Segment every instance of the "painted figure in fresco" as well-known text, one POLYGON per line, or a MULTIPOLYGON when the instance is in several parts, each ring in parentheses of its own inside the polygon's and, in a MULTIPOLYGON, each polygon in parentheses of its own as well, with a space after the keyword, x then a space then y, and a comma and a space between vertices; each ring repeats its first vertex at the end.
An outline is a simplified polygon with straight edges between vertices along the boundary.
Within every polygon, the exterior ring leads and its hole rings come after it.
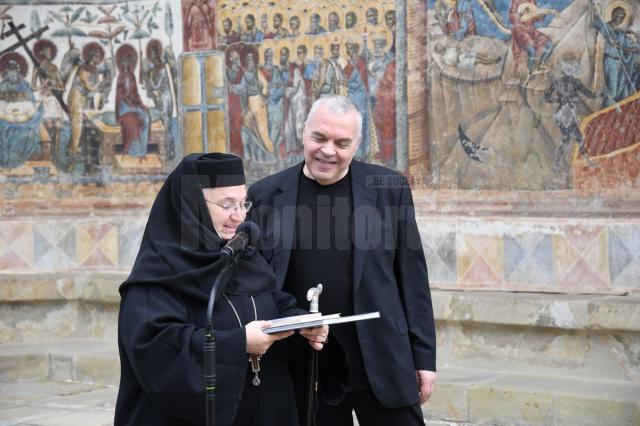
POLYGON ((381 160, 387 164, 392 164, 395 156, 396 118, 395 77, 396 63, 395 58, 388 48, 386 33, 378 32, 371 35, 373 46, 373 53, 369 68, 369 73, 370 105, 375 126, 380 151, 375 155, 379 155, 381 160))
POLYGON ((329 61, 330 61, 336 75, 335 79, 337 80, 339 94, 346 96, 346 82, 344 78, 343 70, 347 63, 345 59, 341 57, 340 50, 340 44, 337 38, 330 44, 330 56, 329 61))
POLYGON ((172 92, 171 77, 168 67, 163 60, 163 48, 159 40, 154 39, 147 44, 146 51, 148 62, 147 78, 145 84, 147 95, 154 103, 156 108, 160 111, 160 116, 165 132, 166 154, 167 160, 175 159, 175 143, 172 132, 173 122, 173 113, 174 109, 172 92))
POLYGON ((562 140, 555 153, 555 159, 554 170, 560 170, 560 166, 566 149, 569 145, 572 139, 578 144, 579 152, 587 161, 589 165, 595 166, 590 160, 584 145, 584 141, 579 127, 581 119, 579 119, 576 112, 580 99, 580 93, 594 99, 597 95, 584 86, 584 85, 577 77, 580 72, 580 62, 577 55, 571 52, 567 52, 558 64, 562 74, 559 78, 555 79, 544 95, 547 102, 558 103, 558 108, 554 116, 556 122, 562 134, 562 140))
POLYGON ((267 82, 266 100, 267 118, 270 139, 273 143, 275 152, 278 153, 282 139, 282 130, 284 118, 284 91, 283 82, 280 70, 273 62, 273 48, 267 48, 264 52, 264 65, 260 66, 259 71, 267 82))
POLYGON ((384 15, 385 19, 385 23, 388 28, 391 32, 392 36, 392 44, 390 52, 395 55, 395 51, 396 25, 396 15, 395 10, 387 10, 384 15))
POLYGON ((376 98, 378 90, 378 82, 383 78, 388 66, 394 58, 392 53, 389 51, 386 37, 384 33, 380 32, 371 34, 371 39, 373 46, 373 52, 369 59, 368 70, 369 68, 368 82, 370 93, 372 111, 375 106, 376 98))
POLYGON ((288 30, 282 26, 283 22, 283 16, 281 12, 276 12, 273 16, 273 31, 269 32, 265 37, 265 39, 272 39, 270 38, 281 39, 286 38, 290 36, 290 34, 288 30))
MULTIPOLYGON (((288 47, 282 47, 280 51, 280 68, 284 85, 284 133, 285 149, 287 158, 291 158, 292 155, 299 154, 302 148, 302 136, 308 104, 307 90, 302 75, 300 64, 291 63, 289 60, 290 53, 288 47)), ((304 66, 304 60, 300 61, 304 66)))
POLYGON ((246 45, 243 52, 244 60, 244 70, 242 78, 238 85, 231 85, 231 90, 240 96, 243 112, 242 135, 244 159, 264 163, 269 163, 273 162, 274 147, 269 135, 265 96, 267 88, 267 83, 263 76, 258 70, 255 59, 258 55, 258 50, 246 45))
POLYGON ((309 18, 309 29, 306 33, 306 34, 311 35, 315 35, 322 34, 326 32, 325 28, 321 26, 321 22, 320 24, 321 19, 320 15, 317 13, 312 13, 309 18))
MULTIPOLYGON (((243 110, 241 96, 232 90, 228 90, 227 96, 229 112, 229 128, 230 152, 239 156, 243 156, 242 132, 243 116, 243 110)), ((244 70, 241 64, 241 60, 239 52, 239 48, 237 45, 226 50, 226 56, 227 70, 226 68, 227 80, 231 87, 239 87, 244 75, 244 70)))
POLYGON ((268 14, 263 12, 260 16, 260 28, 265 39, 267 38, 266 36, 271 33, 268 26, 268 14))
POLYGON ((0 83, 0 168, 16 168, 23 164, 35 153, 39 151, 39 127, 43 114, 43 108, 36 100, 33 92, 29 84, 25 79, 27 74, 28 66, 26 59, 17 52, 9 52, 0 57, 0 75, 2 79, 0 83))
POLYGON ((233 27, 233 23, 231 18, 227 17, 222 21, 223 32, 221 36, 221 40, 223 44, 229 45, 233 43, 239 42, 241 38, 239 33, 233 27))
POLYGON ((380 23, 378 21, 379 13, 376 7, 371 7, 366 10, 365 15, 367 23, 371 25, 376 26, 380 23))
POLYGON ((640 45, 632 32, 625 30, 629 20, 627 10, 620 6, 614 7, 611 13, 611 19, 606 23, 596 10, 595 6, 591 2, 591 17, 593 25, 605 40, 603 67, 608 95, 603 100, 603 106, 607 106, 622 100, 636 92, 636 81, 638 77, 637 62, 640 57, 640 45))
POLYGON ((260 29, 256 28, 255 23, 255 16, 252 14, 247 14, 245 17, 245 29, 242 33, 241 38, 242 41, 251 43, 262 42, 264 39, 264 33, 260 29))
POLYGON ((116 89, 116 103, 115 107, 116 119, 120 125, 123 145, 123 156, 127 154, 138 158, 142 162, 146 159, 151 123, 148 109, 142 102, 138 89, 134 73, 137 60, 137 53, 131 45, 125 44, 120 47, 116 53, 116 61, 119 72, 116 89))
POLYGON ((353 38, 347 42, 347 48, 348 62, 344 69, 344 76, 347 86, 347 96, 356 106, 361 113, 363 118, 361 142, 356 153, 356 157, 363 160, 367 158, 370 152, 371 145, 370 130, 370 112, 368 106, 368 74, 366 62, 360 53, 360 45, 357 39, 353 38))
POLYGON ((461 40, 468 36, 476 34, 476 23, 472 8, 472 4, 471 0, 450 0, 451 6, 449 11, 444 29, 445 34, 454 36, 456 40, 460 41, 461 40))
POLYGON ((194 50, 204 50, 216 48, 214 36, 216 32, 215 26, 214 11, 212 7, 208 4, 208 0, 193 0, 188 9, 185 28, 185 33, 188 44, 185 50, 193 51, 194 50))
POLYGON ((345 25, 346 29, 350 29, 354 28, 357 24, 357 15, 354 11, 350 11, 346 13, 345 18, 345 25))
POLYGON ((298 37, 302 34, 300 30, 301 24, 301 20, 299 16, 295 15, 294 15, 289 18, 290 36, 291 37, 298 37))
POLYGON ((340 31, 340 18, 337 12, 333 11, 329 13, 328 18, 328 31, 331 32, 340 31))
POLYGON ((332 62, 324 57, 324 47, 319 44, 314 47, 314 68, 312 81, 313 97, 313 101, 324 96, 338 94, 339 92, 339 83, 337 71, 332 62))
POLYGON ((56 45, 51 40, 43 39, 34 44, 33 52, 40 65, 33 69, 32 79, 31 83, 33 91, 38 94, 38 98, 42 103, 44 110, 43 121, 51 140, 51 150, 54 163, 59 164, 62 157, 61 133, 63 121, 67 117, 58 99, 61 99, 65 89, 63 80, 60 72, 57 66, 52 62, 56 55, 57 51, 56 45))
POLYGON ((311 105, 311 100, 313 96, 313 84, 312 86, 314 64, 308 61, 308 50, 306 45, 302 44, 297 47, 296 51, 297 59, 297 65, 304 82, 306 90, 307 105, 305 113, 308 112, 311 105))
POLYGON ((110 79, 104 78, 100 80, 100 72, 98 68, 103 61, 104 57, 104 49, 97 43, 93 42, 84 46, 82 54, 83 58, 83 64, 79 66, 74 77, 71 88, 68 95, 67 104, 70 112, 71 128, 71 139, 68 151, 68 155, 70 159, 69 168, 73 167, 74 163, 80 160, 80 144, 83 128, 83 113, 86 102, 90 96, 103 92, 106 86, 111 84, 110 79))
POLYGON ((522 59, 522 53, 525 52, 527 56, 527 68, 530 75, 534 72, 537 51, 542 49, 538 69, 542 71, 547 68, 546 63, 552 53, 553 45, 549 38, 536 29, 535 24, 543 21, 545 16, 549 14, 553 14, 557 17, 561 16, 557 11, 550 9, 537 8, 536 0, 512 0, 511 6, 509 12, 509 19, 512 25, 511 29, 512 41, 512 51, 516 65, 520 63, 522 59))
POLYGON ((477 64, 490 65, 498 63, 502 58, 501 56, 493 57, 480 52, 468 51, 462 51, 459 47, 455 46, 448 47, 438 42, 434 45, 434 52, 442 56, 443 63, 447 65, 456 67, 462 70, 467 70, 474 71, 477 64))

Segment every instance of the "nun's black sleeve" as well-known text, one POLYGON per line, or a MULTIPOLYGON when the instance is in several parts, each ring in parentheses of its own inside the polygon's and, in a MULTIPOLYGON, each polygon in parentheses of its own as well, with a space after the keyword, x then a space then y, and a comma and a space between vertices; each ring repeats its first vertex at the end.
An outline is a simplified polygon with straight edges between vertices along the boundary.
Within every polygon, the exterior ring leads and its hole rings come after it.
MULTIPOLYGON (((183 420, 196 424, 203 424, 205 420, 205 400, 203 370, 203 352, 204 328, 195 326, 190 319, 189 304, 181 294, 159 286, 149 285, 137 285, 129 288, 123 296, 119 328, 120 343, 139 383, 159 411, 169 417, 183 420)), ((240 383, 246 372, 246 337, 244 327, 226 331, 214 331, 218 371, 223 363, 226 378, 237 377, 240 383)), ((218 377, 219 381, 225 377, 218 377)))
POLYGON ((281 291, 275 291, 273 295, 279 314, 280 318, 297 315, 308 314, 309 312, 305 310, 301 309, 297 307, 296 300, 294 296, 288 293, 281 291))

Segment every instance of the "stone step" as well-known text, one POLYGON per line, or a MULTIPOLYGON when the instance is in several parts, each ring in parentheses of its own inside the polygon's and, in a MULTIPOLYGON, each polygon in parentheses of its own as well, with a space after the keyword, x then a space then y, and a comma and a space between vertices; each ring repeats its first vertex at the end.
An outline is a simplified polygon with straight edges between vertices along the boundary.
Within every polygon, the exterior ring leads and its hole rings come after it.
POLYGON ((0 381, 20 381, 53 380, 115 385, 119 383, 120 368, 116 342, 112 340, 80 339, 38 344, 3 344, 0 348, 0 381))
POLYGON ((435 391, 429 402, 423 406, 423 414, 430 421, 456 422, 475 425, 514 425, 533 424, 556 425, 640 425, 640 383, 604 380, 595 380, 591 378, 566 377, 472 369, 456 367, 446 367, 440 369, 435 391))

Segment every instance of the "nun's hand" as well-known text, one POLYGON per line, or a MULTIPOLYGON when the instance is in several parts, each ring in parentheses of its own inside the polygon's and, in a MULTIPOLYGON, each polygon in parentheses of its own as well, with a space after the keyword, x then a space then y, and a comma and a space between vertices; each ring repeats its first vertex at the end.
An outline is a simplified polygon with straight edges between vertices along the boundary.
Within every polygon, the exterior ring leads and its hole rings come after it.
POLYGON ((271 326, 270 322, 266 321, 252 321, 245 326, 246 338, 246 353, 260 355, 264 354, 275 341, 283 339, 293 334, 293 331, 286 331, 278 333, 267 334, 262 332, 262 329, 271 326))
POLYGON ((299 333, 308 340, 311 347, 317 350, 322 350, 324 346, 328 341, 329 327, 328 325, 324 325, 320 327, 306 328, 300 329, 299 333))

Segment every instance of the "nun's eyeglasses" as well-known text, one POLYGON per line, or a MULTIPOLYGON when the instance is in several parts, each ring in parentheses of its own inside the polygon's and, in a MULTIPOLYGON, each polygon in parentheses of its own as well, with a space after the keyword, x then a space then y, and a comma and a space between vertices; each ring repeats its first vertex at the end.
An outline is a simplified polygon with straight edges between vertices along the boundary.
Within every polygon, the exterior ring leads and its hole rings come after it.
POLYGON ((238 212, 247 213, 252 206, 252 201, 246 201, 238 203, 229 202, 217 203, 219 202, 210 201, 205 199, 206 202, 213 204, 219 207, 226 213, 234 213, 238 212))

